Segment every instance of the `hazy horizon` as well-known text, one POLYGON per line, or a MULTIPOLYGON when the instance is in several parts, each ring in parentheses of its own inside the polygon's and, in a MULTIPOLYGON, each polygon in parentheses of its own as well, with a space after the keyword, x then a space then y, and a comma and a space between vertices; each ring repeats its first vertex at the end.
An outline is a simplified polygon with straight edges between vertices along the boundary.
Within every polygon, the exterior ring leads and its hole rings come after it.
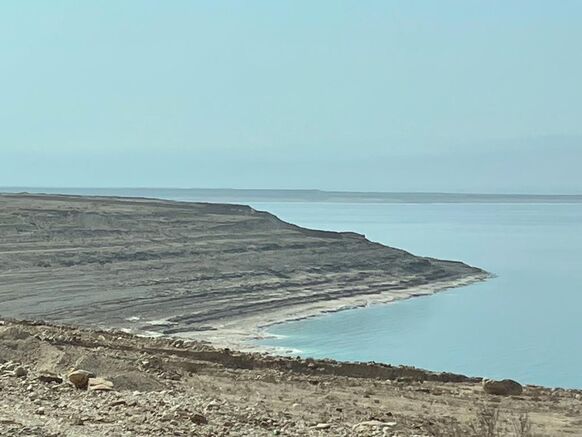
POLYGON ((473 3, 449 0, 434 3, 364 1, 276 2, 254 0, 242 3, 135 1, 90 3, 59 0, 51 2, 6 2, 0 6, 0 49, 3 54, 0 147, 0 186, 59 187, 180 187, 265 189, 319 189, 328 191, 547 194, 582 194, 582 85, 582 58, 576 55, 582 35, 582 3, 566 0, 561 2, 527 1, 473 3))
POLYGON ((390 199, 400 195, 416 197, 424 195, 426 199, 450 196, 452 198, 477 198, 481 197, 490 199, 517 198, 569 198, 576 202, 582 201, 582 193, 529 193, 507 192, 494 193, 480 192, 449 192, 427 191, 358 191, 336 190, 323 190, 315 188, 296 189, 290 188, 247 188, 217 187, 171 187, 119 186, 33 186, 0 186, 0 193, 16 194, 20 193, 41 194, 88 195, 105 195, 149 197, 156 197, 154 193, 158 192, 162 195, 173 192, 181 192, 193 194, 203 194, 219 200, 221 196, 243 198, 248 195, 263 195, 275 198, 278 192, 283 197, 304 194, 309 197, 312 193, 313 201, 317 201, 316 194, 333 195, 330 199, 336 198, 341 199, 344 194, 346 199, 355 198, 361 198, 374 199, 374 196, 386 196, 390 199))

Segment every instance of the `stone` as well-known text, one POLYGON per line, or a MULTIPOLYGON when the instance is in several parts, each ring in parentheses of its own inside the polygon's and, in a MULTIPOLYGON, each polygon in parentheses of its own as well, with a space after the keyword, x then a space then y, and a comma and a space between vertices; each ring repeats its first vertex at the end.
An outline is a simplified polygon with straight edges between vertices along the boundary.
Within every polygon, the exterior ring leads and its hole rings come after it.
POLYGON ((191 421, 196 424, 200 425, 204 425, 208 423, 208 422, 207 418, 203 415, 198 413, 195 413, 190 416, 191 421))
POLYGON ((211 400, 207 405, 206 404, 205 411, 214 410, 212 409, 218 410, 220 407, 220 403, 215 400, 211 400))
POLYGON ((100 391, 109 391, 113 390, 113 383, 103 378, 90 378, 88 379, 88 383, 87 385, 89 390, 100 391))
POLYGON ((98 391, 112 391, 113 389, 113 387, 109 385, 103 384, 97 384, 95 385, 89 386, 89 390, 98 391))
POLYGON ((312 428, 318 430, 323 430, 331 428, 331 425, 327 423, 319 423, 312 428))
POLYGON ((63 378, 57 375, 50 373, 45 373, 38 376, 38 380, 45 383, 53 383, 60 384, 63 382, 63 378))
POLYGON ((506 396, 514 396, 522 394, 523 389, 522 385, 515 381, 510 379, 498 380, 487 379, 483 379, 482 384, 483 389, 486 393, 495 395, 506 396))
POLYGON ((84 370, 75 370, 68 375, 68 379, 76 388, 81 389, 85 389, 88 387, 89 379, 95 377, 94 373, 84 370))
POLYGON ((362 432, 367 430, 370 428, 390 428, 395 426, 398 424, 395 422, 384 422, 377 420, 370 420, 368 421, 360 422, 351 428, 356 432, 362 432))
POLYGON ((17 366, 13 371, 14 376, 21 378, 21 377, 25 377, 28 373, 26 369, 21 366, 17 366))
POLYGON ((114 401, 110 403, 110 406, 113 407, 123 405, 127 405, 127 402, 125 400, 121 399, 114 401))

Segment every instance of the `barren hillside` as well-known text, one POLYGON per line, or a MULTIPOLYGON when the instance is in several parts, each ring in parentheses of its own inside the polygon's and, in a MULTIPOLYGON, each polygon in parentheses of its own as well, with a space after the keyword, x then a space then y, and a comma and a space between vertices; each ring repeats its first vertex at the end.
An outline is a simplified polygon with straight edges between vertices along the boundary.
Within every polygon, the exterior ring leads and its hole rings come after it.
POLYGON ((36 195, 0 195, 0 315, 25 319, 38 319, 96 327, 123 327, 135 330, 171 333, 211 330, 230 322, 248 318, 256 320, 281 310, 299 307, 306 309, 352 297, 366 297, 388 292, 395 298, 409 296, 418 287, 482 277, 485 272, 461 263, 417 257, 406 252, 368 241, 363 235, 309 230, 285 222, 270 214, 239 205, 173 202, 160 200, 36 195))

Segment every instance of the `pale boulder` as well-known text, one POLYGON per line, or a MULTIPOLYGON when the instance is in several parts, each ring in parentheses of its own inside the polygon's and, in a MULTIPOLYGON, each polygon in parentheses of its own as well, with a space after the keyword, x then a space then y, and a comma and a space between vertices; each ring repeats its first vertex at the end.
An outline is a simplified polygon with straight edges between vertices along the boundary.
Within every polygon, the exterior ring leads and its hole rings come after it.
POLYGON ((85 370, 75 370, 68 375, 68 379, 76 388, 81 389, 86 389, 88 386, 89 378, 93 378, 96 376, 93 373, 85 370))
POLYGON ((88 381, 88 388, 89 390, 100 391, 109 391, 113 390, 113 383, 103 378, 89 378, 88 381))

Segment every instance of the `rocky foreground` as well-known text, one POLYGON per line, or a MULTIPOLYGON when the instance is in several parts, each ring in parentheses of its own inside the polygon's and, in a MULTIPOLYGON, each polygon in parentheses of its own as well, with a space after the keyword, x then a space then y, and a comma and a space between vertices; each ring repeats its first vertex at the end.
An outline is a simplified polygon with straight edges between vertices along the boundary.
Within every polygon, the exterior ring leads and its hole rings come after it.
POLYGON ((582 436, 581 391, 524 386, 514 383, 492 385, 507 391, 503 396, 486 393, 480 380, 459 375, 434 373, 407 367, 311 360, 243 353, 214 348, 202 343, 172 338, 144 338, 117 331, 97 331, 35 323, 0 321, 0 435, 15 436, 408 436, 582 436))

